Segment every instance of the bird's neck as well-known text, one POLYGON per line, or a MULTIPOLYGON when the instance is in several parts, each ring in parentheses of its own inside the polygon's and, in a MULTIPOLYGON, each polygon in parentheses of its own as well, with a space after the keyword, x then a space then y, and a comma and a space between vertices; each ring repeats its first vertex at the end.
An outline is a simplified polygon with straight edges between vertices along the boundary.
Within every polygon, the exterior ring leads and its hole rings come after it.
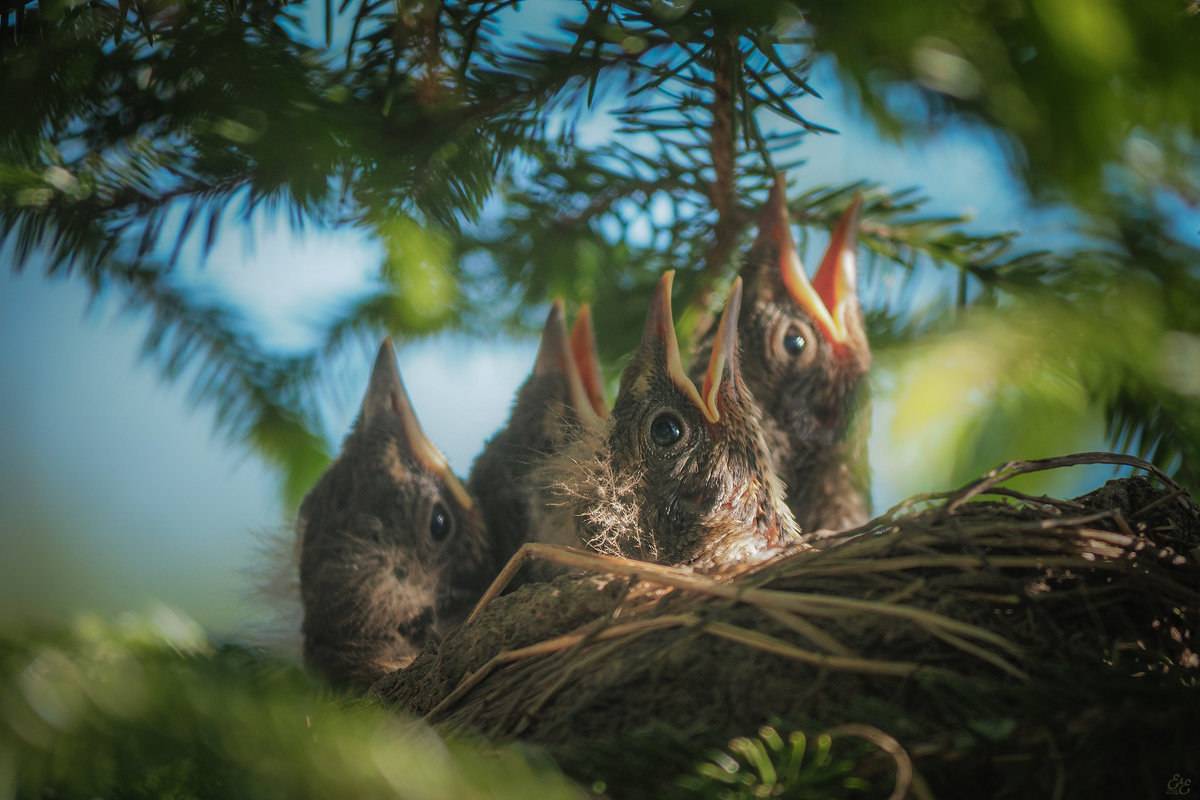
POLYGON ((870 477, 867 449, 869 430, 869 409, 865 402, 854 404, 852 416, 823 429, 814 429, 811 436, 798 436, 783 429, 776 419, 764 419, 764 429, 777 473, 786 485, 787 503, 802 531, 807 533, 820 529, 843 530, 865 523, 869 517, 870 477))

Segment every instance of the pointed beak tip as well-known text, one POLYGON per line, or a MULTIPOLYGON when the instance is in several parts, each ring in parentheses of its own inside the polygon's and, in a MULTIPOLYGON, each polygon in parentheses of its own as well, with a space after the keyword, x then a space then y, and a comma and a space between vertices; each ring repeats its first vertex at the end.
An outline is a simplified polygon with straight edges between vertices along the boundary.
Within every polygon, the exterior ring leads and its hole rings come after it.
POLYGON ((718 402, 721 387, 735 378, 738 369, 737 352, 737 325, 740 312, 742 293, 742 280, 740 276, 735 279, 720 319, 713 349, 703 383, 701 394, 703 401, 702 409, 710 423, 717 423, 721 418, 718 402))
POLYGON ((861 208, 862 194, 857 192, 835 226, 827 251, 813 279, 813 285, 821 300, 828 310, 835 325, 833 331, 835 342, 844 342, 847 334, 845 323, 849 308, 857 301, 857 264, 856 253, 858 237, 858 216, 861 208))
POLYGON ((467 491, 459 479, 450 472, 447 482, 452 493, 460 505, 468 512, 473 512, 475 508, 474 500, 467 491))
POLYGON ((770 191, 772 195, 777 195, 782 199, 786 199, 786 190, 787 182, 786 171, 780 171, 775 173, 770 191))
POLYGON ((777 174, 768 194, 767 201, 760 214, 758 225, 757 241, 766 241, 776 246, 780 251, 795 250, 790 228, 790 212, 788 204, 786 176, 782 172, 777 174))
POLYGON ((593 350, 595 340, 590 309, 585 302, 580 307, 569 333, 569 339, 578 359, 579 353, 586 349, 593 350))
POLYGON ((394 361, 395 355, 395 350, 392 338, 389 334, 388 336, 383 337, 377 355, 377 361, 391 357, 394 361))
POLYGON ((640 350, 651 353, 661 352, 665 359, 657 365, 665 370, 666 377, 707 417, 711 415, 700 393, 684 369, 674 325, 671 303, 671 289, 673 284, 674 270, 667 270, 657 284, 649 312, 640 350))
MULTIPOLYGON (((589 303, 583 303, 580 307, 570 334, 570 346, 575 363, 591 412, 597 420, 604 419, 608 416, 608 408, 604 398, 604 387, 589 303)), ((580 413, 591 418, 587 409, 581 406, 580 413)))
POLYGON ((561 299, 556 299, 552 304, 544 326, 541 339, 535 361, 534 374, 540 375, 559 367, 564 358, 564 354, 569 350, 569 338, 566 330, 564 308, 561 299))
POLYGON ((658 285, 658 289, 662 291, 669 300, 673 285, 673 279, 675 274, 675 270, 666 270, 660 278, 658 285))
POLYGON ((366 410, 371 404, 379 402, 380 392, 386 391, 391 411, 399 419, 408 451, 418 464, 444 480, 459 503, 470 511, 474 506, 473 500, 449 467, 446 457, 426 435, 420 425, 400 373, 391 337, 386 335, 382 341, 367 396, 364 400, 364 414, 370 413, 366 410))
POLYGON ((848 234, 853 234, 847 237, 857 242, 857 233, 863 201, 863 195, 861 191, 856 192, 846 210, 843 214, 846 229, 848 234))
POLYGON ((650 337, 661 340, 674 337, 673 316, 671 298, 674 270, 664 272, 655 288, 647 318, 647 323, 643 339, 650 337))
POLYGON ((786 226, 788 217, 787 202, 786 182, 782 175, 778 175, 768 195, 767 205, 764 210, 764 215, 767 221, 774 225, 782 223, 786 226))
POLYGON ((731 288, 730 297, 726 304, 731 304, 740 310, 743 288, 743 278, 739 275, 735 277, 731 288))
POLYGON ((726 352, 731 362, 735 358, 736 352, 737 330, 742 299, 742 280, 739 275, 734 282, 722 314, 718 334, 721 339, 720 345, 726 352))

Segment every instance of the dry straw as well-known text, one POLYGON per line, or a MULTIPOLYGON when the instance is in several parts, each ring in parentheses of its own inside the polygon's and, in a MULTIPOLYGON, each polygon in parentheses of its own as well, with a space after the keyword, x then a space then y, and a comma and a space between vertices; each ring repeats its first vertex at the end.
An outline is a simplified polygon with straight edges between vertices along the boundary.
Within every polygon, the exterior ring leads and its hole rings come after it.
POLYGON ((434 721, 503 738, 520 737, 555 747, 590 737, 620 735, 654 723, 706 727, 734 736, 774 717, 801 718, 827 725, 863 723, 904 728, 906 716, 928 709, 935 686, 976 686, 981 700, 1065 674, 1141 675, 1194 686, 1200 666, 1191 638, 1200 620, 1200 508, 1169 477, 1147 462, 1119 454, 1089 453, 1037 461, 1008 463, 957 491, 915 497, 856 530, 814 537, 811 549, 727 574, 713 575, 544 545, 528 545, 498 579, 468 623, 375 690, 434 721), (1021 474, 1088 464, 1115 464, 1143 471, 1148 476, 1119 479, 1075 500, 1029 496, 1001 484, 1021 474), (557 563, 572 573, 499 596, 506 584, 529 559, 557 563), (871 703, 888 710, 870 716, 871 703))

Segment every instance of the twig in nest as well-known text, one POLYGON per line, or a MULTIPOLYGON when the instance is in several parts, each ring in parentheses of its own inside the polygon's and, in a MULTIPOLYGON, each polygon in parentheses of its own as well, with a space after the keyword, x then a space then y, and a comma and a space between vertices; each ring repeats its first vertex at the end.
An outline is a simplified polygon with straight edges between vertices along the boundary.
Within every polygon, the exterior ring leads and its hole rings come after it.
MULTIPOLYGON (((603 658, 623 644, 620 640, 612 643, 607 647, 598 649, 590 655, 580 656, 581 651, 601 633, 610 627, 623 606, 634 583, 631 578, 625 585, 616 599, 609 615, 598 619, 586 627, 589 629, 572 650, 576 657, 573 662, 566 665, 555 680, 527 707, 524 717, 518 722, 513 731, 513 736, 519 736, 528 725, 532 717, 582 668, 599 659, 603 658)), ((567 657, 572 655, 568 650, 567 657)))
POLYGON ((1006 639, 983 628, 922 609, 909 606, 894 605, 852 598, 766 590, 753 590, 745 593, 744 601, 765 608, 771 607, 820 614, 833 610, 839 613, 847 612, 896 617, 912 621, 925 628, 934 627, 985 642, 1016 655, 1021 655, 1021 648, 1006 639))
POLYGON ((501 571, 477 603, 465 622, 470 622, 476 619, 483 609, 501 594, 522 566, 536 558, 566 566, 604 573, 620 574, 632 578, 655 576, 657 582, 681 588, 696 588, 713 583, 710 579, 700 577, 688 570, 586 551, 560 545, 533 542, 523 544, 501 571))
POLYGON ((1109 452, 1088 452, 1073 455, 1025 461, 1012 461, 992 470, 981 478, 960 489, 946 507, 947 513, 953 513, 963 504, 1015 476, 1053 469, 1090 464, 1110 464, 1133 467, 1154 474, 1172 489, 1180 489, 1179 485, 1153 464, 1129 455, 1109 452))
POLYGON ((916 494, 905 499, 890 508, 882 514, 854 530, 872 530, 879 526, 880 522, 886 521, 891 522, 900 517, 907 516, 909 511, 921 503, 932 503, 936 501, 949 499, 956 495, 955 491, 940 491, 916 494))
POLYGON ((1087 509, 1084 505, 1073 500, 1054 498, 1045 495, 1037 497, 1005 487, 996 486, 989 490, 988 494, 1020 500, 1026 504, 1077 511, 1087 509))
POLYGON ((588 638, 598 641, 612 639, 632 634, 632 639, 658 629, 698 624, 699 620, 694 614, 665 616, 616 625, 604 629, 598 633, 591 631, 560 636, 525 647, 499 653, 478 669, 463 678, 454 689, 423 717, 427 721, 433 721, 445 710, 454 704, 491 673, 496 667, 509 663, 539 657, 571 648, 588 638))
POLYGON ((908 754, 896 739, 879 729, 865 724, 852 723, 835 727, 825 732, 832 739, 851 737, 866 739, 892 758, 896 767, 895 785, 887 800, 900 800, 907 796, 910 788, 918 798, 933 800, 930 791, 923 781, 914 781, 915 773, 911 759, 908 754))
MULTIPOLYGON (((965 554, 932 554, 928 555, 900 556, 874 562, 865 560, 825 565, 818 564, 788 572, 786 577, 821 577, 837 575, 863 575, 875 573, 907 571, 917 569, 959 568, 963 571, 991 567, 996 569, 1017 568, 1067 567, 1078 566, 1078 559, 1073 556, 1050 556, 1036 555, 996 556, 965 554)), ((1117 569, 1121 565, 1112 565, 1117 569)))
MULTIPOLYGON (((837 670, 887 676, 908 677, 918 671, 932 673, 940 670, 913 662, 899 662, 817 653, 797 647, 769 635, 721 622, 703 621, 695 613, 659 617, 611 626, 602 630, 568 634, 526 647, 497 654, 481 667, 463 678, 453 690, 425 715, 425 721, 434 721, 501 665, 544 656, 574 648, 589 640, 595 642, 613 640, 615 645, 623 646, 657 630, 676 627, 691 627, 698 631, 797 661, 837 670)), ((550 696, 539 697, 527 711, 533 714, 550 696)))
POLYGON ((1127 535, 1131 540, 1135 540, 1137 536, 1124 518, 1123 514, 1117 509, 1112 509, 1112 518, 1114 522, 1123 534, 1127 535))
POLYGON ((765 609, 766 614, 794 632, 808 639, 817 645, 836 655, 847 657, 857 657, 856 653, 844 645, 832 636, 806 620, 788 612, 770 609, 765 609))
MULTIPOLYGON (((512 735, 519 736, 528 726, 535 715, 582 669, 607 658, 616 650, 624 646, 627 642, 619 640, 610 641, 606 646, 596 648, 594 652, 577 660, 563 669, 554 682, 547 688, 524 709, 524 715, 518 724, 513 728, 512 735)), ((589 640, 584 640, 579 643, 578 647, 582 648, 589 640)))
POLYGON ((924 577, 920 577, 908 583, 898 590, 891 593, 882 598, 881 601, 887 603, 897 603, 914 595, 926 587, 927 582, 924 577))
POLYGON ((1044 519, 1028 522, 1021 522, 1015 523, 1011 526, 1013 530, 1022 531, 1035 530, 1040 531, 1061 532, 1069 534, 1073 533, 1072 528, 1105 519, 1111 518, 1111 511, 1104 510, 1081 516, 1044 519))
POLYGON ((1169 501, 1186 494, 1185 490, 1181 487, 1176 486, 1171 492, 1159 498, 1133 513, 1133 517, 1138 517, 1143 515, 1160 505, 1164 504, 1169 501))
POLYGON ((928 633, 963 651, 980 659, 1023 681, 1028 679, 1028 674, 991 652, 946 631, 933 628, 927 628, 928 633))
POLYGON ((898 662, 827 655, 805 650, 766 634, 726 623, 710 621, 703 624, 700 629, 704 632, 769 653, 805 663, 838 670, 868 674, 902 677, 909 677, 919 670, 925 673, 944 672, 938 669, 913 662, 898 662))
MULTIPOLYGON (((526 559, 538 557, 567 566, 625 575, 676 588, 744 603, 760 609, 825 616, 838 616, 848 613, 897 617, 911 621, 928 630, 936 629, 986 643, 1015 655, 1021 655, 1020 647, 983 628, 919 608, 851 598, 757 588, 720 582, 682 569, 581 551, 566 547, 539 543, 526 543, 514 556, 481 599, 467 621, 474 619, 486 604, 495 599, 526 559)), ((1042 557, 1018 557, 987 559, 975 556, 953 556, 959 563, 974 567, 988 562, 994 566, 1052 566, 1057 559, 1042 557)), ((1077 559, 1063 558, 1060 565, 1066 567, 1077 565, 1077 559)), ((617 626, 608 630, 606 634, 624 626, 617 626)))

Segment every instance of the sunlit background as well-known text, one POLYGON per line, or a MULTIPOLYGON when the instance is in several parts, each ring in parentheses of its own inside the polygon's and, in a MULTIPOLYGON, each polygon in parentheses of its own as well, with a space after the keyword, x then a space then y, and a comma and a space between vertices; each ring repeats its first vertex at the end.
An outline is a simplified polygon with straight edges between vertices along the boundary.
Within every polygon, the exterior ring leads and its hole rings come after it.
MULTIPOLYGON (((105 294, 92 304, 79 282, 47 280, 35 262, 18 275, 5 268, 0 287, 0 470, 0 624, 62 619, 85 610, 109 616, 166 605, 194 618, 216 635, 246 636, 260 610, 253 589, 261 574, 261 539, 290 530, 291 509, 282 502, 278 475, 256 455, 215 433, 212 409, 189 404, 185 380, 167 384, 138 354, 148 324, 144 316, 123 313, 118 298, 105 294)), ((921 145, 887 143, 843 93, 828 61, 819 64, 811 81, 825 96, 813 113, 840 133, 807 138, 803 151, 808 163, 788 177, 797 190, 867 178, 892 191, 914 186, 930 198, 926 213, 973 217, 966 230, 1020 232, 1020 249, 1053 248, 1073 240, 1066 211, 1034 210, 1021 183, 1011 177, 1004 147, 982 127, 949 122, 921 145)), ((337 305, 363 292, 384 257, 382 245, 360 229, 293 229, 283 216, 260 211, 247 225, 225 224, 205 265, 182 264, 185 281, 232 302, 250 319, 264 342, 280 348, 311 345, 312 326, 337 305)), ((880 511, 914 492, 949 488, 964 467, 954 449, 980 408, 995 401, 1006 342, 995 342, 995 353, 943 338, 901 360, 877 359, 872 449, 875 511, 880 511)), ((514 393, 532 365, 537 341, 483 330, 398 343, 399 365, 421 422, 460 475, 465 475, 486 438, 504 422, 514 393)), ((1103 423, 1071 384, 1045 404, 1056 411, 1042 426, 1026 424, 1018 437, 999 427, 985 451, 999 461, 1103 448, 1103 423)), ((355 415, 376 342, 365 341, 329 367, 339 386, 325 411, 326 435, 333 444, 342 439, 355 415)), ((1112 471, 1098 468, 1074 472, 1049 488, 1068 495, 1099 485, 1112 471)), ((901 278, 882 267, 865 269, 860 289, 868 304, 901 278)), ((947 276, 931 274, 914 296, 931 303, 947 291, 947 276)), ((601 113, 581 126, 584 135, 603 136, 611 127, 601 113)), ((1200 365, 1194 347, 1179 373, 1200 365)), ((815 240, 806 254, 811 267, 822 243, 815 240)), ((0 250, 0 262, 8 264, 13 253, 0 250)))

